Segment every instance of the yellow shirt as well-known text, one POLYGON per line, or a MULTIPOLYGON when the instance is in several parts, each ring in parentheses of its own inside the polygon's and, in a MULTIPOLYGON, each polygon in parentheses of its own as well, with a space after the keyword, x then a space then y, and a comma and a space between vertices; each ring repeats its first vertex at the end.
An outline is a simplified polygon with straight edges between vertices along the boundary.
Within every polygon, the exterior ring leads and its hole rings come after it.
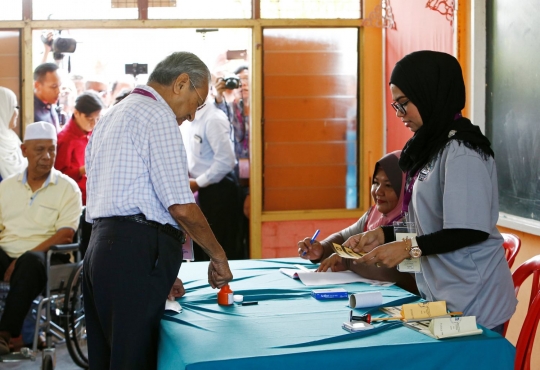
POLYGON ((33 192, 27 182, 27 173, 26 169, 22 172, 0 182, 0 246, 11 258, 17 258, 25 252, 32 249, 55 234, 59 229, 66 228, 77 230, 82 209, 82 202, 81 193, 77 185, 72 179, 53 168, 49 176, 40 189, 33 192))

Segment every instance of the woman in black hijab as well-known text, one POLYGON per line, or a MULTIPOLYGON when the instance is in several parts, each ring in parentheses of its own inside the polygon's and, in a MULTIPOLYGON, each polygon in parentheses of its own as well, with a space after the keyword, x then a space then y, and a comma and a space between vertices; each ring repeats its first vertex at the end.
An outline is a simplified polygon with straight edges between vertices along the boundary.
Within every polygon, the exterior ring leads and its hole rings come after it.
POLYGON ((397 63, 391 75, 390 85, 395 113, 415 135, 404 146, 399 165, 407 175, 403 212, 407 220, 416 224, 417 237, 395 241, 393 226, 385 226, 349 239, 345 244, 358 251, 370 252, 355 263, 392 267, 409 258, 416 263, 416 281, 422 297, 429 301, 446 301, 448 310, 462 312, 468 316, 476 316, 478 323, 501 333, 505 322, 511 318, 517 304, 510 272, 502 246, 503 240, 496 227, 498 216, 498 195, 496 165, 489 140, 461 112, 465 105, 465 88, 461 69, 457 60, 449 54, 431 51, 420 51, 409 54, 397 63))

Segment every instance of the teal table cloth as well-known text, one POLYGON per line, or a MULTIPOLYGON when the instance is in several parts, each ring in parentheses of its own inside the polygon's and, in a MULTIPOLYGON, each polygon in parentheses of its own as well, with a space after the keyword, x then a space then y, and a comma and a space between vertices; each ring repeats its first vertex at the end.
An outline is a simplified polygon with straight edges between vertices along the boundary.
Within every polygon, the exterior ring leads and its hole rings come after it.
MULTIPOLYGON (((297 369, 450 369, 513 369, 515 349, 506 339, 487 329, 480 335, 441 340, 436 340, 403 326, 399 321, 377 322, 374 329, 350 334, 342 328, 343 322, 348 321, 350 310, 347 299, 317 300, 311 297, 311 290, 321 288, 343 288, 350 293, 381 291, 384 300, 381 307, 421 301, 419 297, 394 286, 385 287, 356 283, 319 287, 307 287, 301 281, 292 279, 279 271, 280 267, 293 268, 296 263, 312 268, 312 264, 299 258, 283 259, 231 261, 230 265, 235 279, 229 284, 235 294, 244 295, 244 301, 258 301, 257 305, 243 306, 239 305, 221 306, 217 304, 217 291, 208 286, 207 275, 208 262, 183 263, 179 274, 186 289, 186 295, 178 300, 184 310, 179 314, 166 312, 161 322, 158 362, 159 370, 198 369, 270 369, 274 370, 297 369)), ((374 317, 387 316, 375 307, 364 309, 354 309, 354 315, 369 313, 374 317)))

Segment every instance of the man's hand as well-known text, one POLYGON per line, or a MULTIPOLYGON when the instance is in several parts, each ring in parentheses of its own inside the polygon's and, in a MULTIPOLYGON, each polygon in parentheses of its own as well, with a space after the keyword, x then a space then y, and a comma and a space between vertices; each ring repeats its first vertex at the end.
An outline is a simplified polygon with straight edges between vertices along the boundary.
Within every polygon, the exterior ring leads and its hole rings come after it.
POLYGON ((250 198, 250 194, 247 194, 245 199, 244 201, 243 208, 243 212, 245 216, 249 219, 250 217, 250 204, 251 206, 250 198))
POLYGON ((5 282, 9 282, 12 274, 15 267, 15 266, 17 259, 16 259, 12 261, 8 267, 4 275, 4 280, 5 282))
POLYGON ((175 298, 177 298, 181 297, 185 294, 185 290, 182 281, 177 277, 172 287, 168 296, 169 301, 170 300, 175 300, 175 298))
POLYGON ((331 271, 335 272, 340 271, 346 271, 345 267, 342 262, 342 257, 341 257, 335 253, 329 257, 322 261, 318 269, 317 268, 317 272, 324 272, 331 268, 331 271))
POLYGON ((221 260, 211 259, 208 268, 208 281, 212 288, 220 288, 225 285, 233 279, 233 276, 230 270, 227 259, 225 258, 221 260))
POLYGON ((54 36, 53 32, 48 32, 45 38, 45 41, 42 39, 44 46, 45 50, 48 52, 50 52, 52 48, 52 45, 54 36))
POLYGON ((303 240, 298 242, 298 253, 300 257, 304 259, 315 260, 319 260, 323 253, 323 247, 317 240, 311 245, 311 237, 307 237, 303 240))
POLYGON ((215 99, 216 103, 221 104, 223 101, 223 93, 226 89, 226 87, 225 82, 223 78, 219 78, 214 86, 215 94, 215 99))
POLYGON ((200 186, 199 188, 198 184, 197 184, 195 179, 190 178, 189 180, 190 182, 190 189, 193 193, 199 190, 200 186))

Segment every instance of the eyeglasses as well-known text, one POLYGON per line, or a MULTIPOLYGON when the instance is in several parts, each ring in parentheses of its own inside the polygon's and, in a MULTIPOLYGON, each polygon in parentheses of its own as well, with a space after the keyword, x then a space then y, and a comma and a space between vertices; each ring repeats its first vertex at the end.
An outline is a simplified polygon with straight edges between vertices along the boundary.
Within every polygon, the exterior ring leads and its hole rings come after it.
POLYGON ((410 100, 408 100, 403 103, 395 102, 394 102, 390 104, 395 111, 398 112, 399 112, 404 115, 407 114, 406 107, 410 100))
POLYGON ((191 79, 190 78, 190 82, 192 86, 196 92, 198 97, 200 98, 203 103, 197 108, 197 111, 201 110, 206 104, 205 102, 200 95, 197 90, 191 79))
POLYGON ((18 106, 13 107, 18 110, 21 108, 18 106))

